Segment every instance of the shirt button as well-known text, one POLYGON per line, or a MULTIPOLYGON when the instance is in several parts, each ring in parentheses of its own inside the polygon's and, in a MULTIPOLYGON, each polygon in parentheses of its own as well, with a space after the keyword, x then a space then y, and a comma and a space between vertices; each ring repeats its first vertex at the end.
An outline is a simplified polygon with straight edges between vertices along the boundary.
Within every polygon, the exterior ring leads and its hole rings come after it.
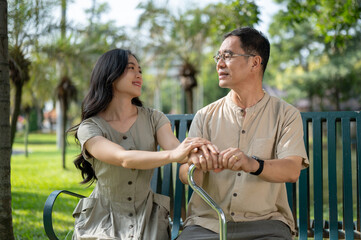
POLYGON ((130 201, 133 199, 130 197, 128 197, 127 200, 130 201))
POLYGON ((128 181, 128 185, 132 185, 132 181, 128 181))
POLYGON ((242 130, 242 134, 245 134, 246 131, 244 130, 242 130))
POLYGON ((134 227, 135 226, 131 225, 129 227, 130 229, 134 227))
POLYGON ((130 212, 128 216, 130 217, 133 217, 133 214, 131 213, 130 212))
POLYGON ((123 139, 126 140, 127 138, 127 136, 123 136, 123 139))
POLYGON ((233 196, 236 197, 237 197, 237 193, 233 193, 233 196))
POLYGON ((236 214, 233 212, 231 212, 231 215, 234 216, 236 214))
POLYGON ((241 176, 241 173, 237 173, 238 176, 241 176))

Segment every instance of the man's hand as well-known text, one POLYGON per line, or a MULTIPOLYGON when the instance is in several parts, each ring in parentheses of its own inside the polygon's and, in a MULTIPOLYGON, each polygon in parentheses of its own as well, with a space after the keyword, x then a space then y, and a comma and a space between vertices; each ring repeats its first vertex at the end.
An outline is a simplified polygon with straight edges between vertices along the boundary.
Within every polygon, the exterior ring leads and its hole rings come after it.
POLYGON ((188 163, 189 165, 193 164, 199 169, 205 172, 205 171, 214 170, 219 168, 218 161, 218 157, 219 153, 218 149, 215 145, 211 144, 207 144, 200 147, 199 150, 195 153, 196 152, 191 152, 188 159, 188 163))
POLYGON ((218 162, 219 166, 221 166, 225 169, 233 170, 234 171, 238 171, 242 170, 246 172, 253 172, 257 170, 259 166, 258 162, 256 161, 252 158, 248 156, 238 148, 228 148, 220 153, 218 158, 218 162))

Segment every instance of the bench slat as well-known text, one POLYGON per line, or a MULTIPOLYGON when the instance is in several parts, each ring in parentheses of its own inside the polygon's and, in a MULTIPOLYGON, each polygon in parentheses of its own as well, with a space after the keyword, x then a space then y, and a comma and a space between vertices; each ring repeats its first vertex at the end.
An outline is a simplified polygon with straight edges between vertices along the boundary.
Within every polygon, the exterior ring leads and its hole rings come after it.
POLYGON ((329 237, 333 239, 338 239, 338 215, 337 206, 338 208, 337 199, 337 175, 336 152, 337 147, 336 144, 336 120, 333 116, 327 119, 327 133, 328 165, 329 200, 329 215, 330 213, 329 222, 329 237))
POLYGON ((361 139, 361 119, 360 117, 356 119, 356 142, 359 144, 356 144, 356 148, 357 160, 356 162, 357 166, 356 165, 357 171, 357 215, 356 213, 357 219, 357 229, 360 233, 361 229, 361 204, 361 149, 360 145, 361 139))
POLYGON ((314 196, 314 229, 315 233, 314 238, 317 239, 323 239, 323 166, 322 131, 322 125, 321 118, 314 118, 312 122, 313 130, 313 174, 314 196))
MULTIPOLYGON (((301 195, 305 197, 299 199, 299 210, 298 231, 299 239, 307 239, 308 235, 308 231, 310 228, 310 219, 309 215, 310 211, 309 206, 309 168, 305 168, 307 169, 302 170, 300 174, 299 181, 299 195, 301 195)), ((310 118, 304 115, 303 120, 304 138, 304 142, 306 150, 307 155, 309 155, 309 126, 308 124, 310 120, 310 118)))
POLYGON ((352 186, 352 167, 350 159, 351 159, 351 147, 350 124, 350 118, 342 118, 341 122, 342 128, 342 138, 343 160, 343 218, 345 234, 346 239, 354 240, 354 235, 353 228, 354 230, 353 219, 353 209, 352 186))
POLYGON ((172 228, 171 237, 172 240, 176 238, 177 237, 180 230, 181 230, 182 224, 181 220, 182 220, 181 215, 182 211, 182 202, 184 198, 185 192, 184 186, 181 182, 180 179, 178 182, 179 176, 179 168, 180 164, 177 164, 176 182, 176 190, 174 200, 174 207, 173 224, 172 228))

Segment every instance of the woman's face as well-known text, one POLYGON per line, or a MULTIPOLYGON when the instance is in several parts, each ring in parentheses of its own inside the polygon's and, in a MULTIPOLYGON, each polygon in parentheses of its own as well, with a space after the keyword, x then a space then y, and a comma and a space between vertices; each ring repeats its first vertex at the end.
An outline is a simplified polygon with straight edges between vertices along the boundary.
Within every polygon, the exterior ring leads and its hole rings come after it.
POLYGON ((115 80, 113 84, 114 92, 114 96, 119 96, 130 97, 131 99, 135 97, 139 97, 141 94, 141 89, 143 81, 142 78, 142 73, 141 68, 138 63, 138 62, 134 56, 130 55, 129 55, 128 59, 128 63, 123 74, 116 80, 115 80))

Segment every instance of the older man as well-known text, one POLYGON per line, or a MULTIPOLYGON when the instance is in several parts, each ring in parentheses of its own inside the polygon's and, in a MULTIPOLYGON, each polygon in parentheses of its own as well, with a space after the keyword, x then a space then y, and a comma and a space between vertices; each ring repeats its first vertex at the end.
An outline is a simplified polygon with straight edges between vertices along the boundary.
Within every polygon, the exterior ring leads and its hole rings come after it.
MULTIPOLYGON (((303 132, 301 116, 298 110, 284 101, 269 95, 262 89, 262 81, 269 57, 270 51, 270 45, 268 40, 261 32, 249 27, 244 27, 233 31, 225 35, 223 42, 214 58, 217 64, 217 70, 219 77, 219 87, 231 89, 228 95, 214 102, 198 111, 192 123, 189 135, 193 137, 198 136, 209 140, 219 148, 219 154, 211 154, 206 150, 193 153, 188 163, 194 163, 198 169, 195 173, 196 180, 224 210, 228 224, 228 239, 292 239, 295 227, 291 211, 288 205, 285 182, 297 182, 301 169, 308 166, 308 161, 303 141, 303 132)), ((178 239, 218 239, 219 225, 217 214, 198 195, 193 194, 189 204, 188 215, 185 224, 185 228, 178 239)), ((183 164, 181 168, 180 179, 187 184, 188 164, 183 164)))

